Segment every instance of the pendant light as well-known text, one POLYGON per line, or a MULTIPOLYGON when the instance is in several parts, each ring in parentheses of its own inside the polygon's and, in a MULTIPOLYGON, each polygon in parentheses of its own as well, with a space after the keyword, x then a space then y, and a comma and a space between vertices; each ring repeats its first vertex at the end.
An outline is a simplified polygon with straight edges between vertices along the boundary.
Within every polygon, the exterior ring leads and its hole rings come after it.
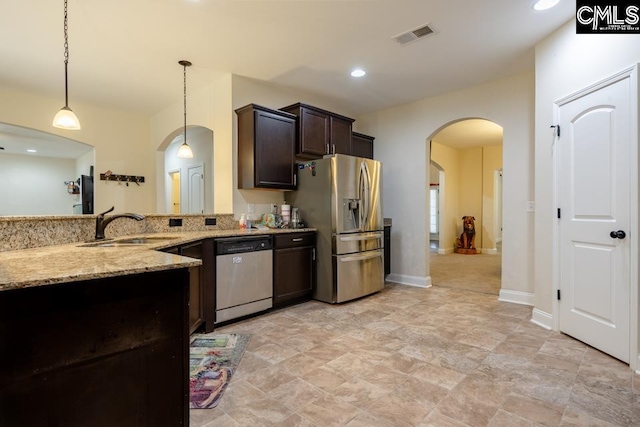
POLYGON ((56 115, 53 120, 53 126, 59 128, 71 130, 80 130, 81 128, 78 118, 68 106, 68 60, 69 56, 68 41, 68 27, 67 4, 67 0, 64 0, 64 53, 65 75, 65 105, 56 115))
POLYGON ((178 63, 183 66, 184 72, 184 139, 183 144, 179 147, 178 151, 177 156, 181 158, 193 158, 193 153, 191 149, 187 143, 187 123, 186 119, 187 115, 186 92, 186 67, 193 65, 190 61, 182 60, 178 63))

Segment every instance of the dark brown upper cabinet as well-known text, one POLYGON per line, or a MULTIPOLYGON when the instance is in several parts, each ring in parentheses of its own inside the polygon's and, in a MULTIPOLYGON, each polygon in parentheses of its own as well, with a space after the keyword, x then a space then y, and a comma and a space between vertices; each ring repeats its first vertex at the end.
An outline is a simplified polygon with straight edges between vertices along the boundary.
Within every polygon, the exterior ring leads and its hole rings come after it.
POLYGON ((298 134, 296 150, 297 157, 315 159, 320 158, 326 154, 351 154, 351 139, 353 119, 315 107, 300 103, 297 103, 280 109, 283 111, 294 114, 298 117, 297 128, 298 134))
POLYGON ((254 104, 250 104, 235 111, 238 117, 238 189, 244 189, 261 188, 291 190, 296 189, 296 116, 286 112, 271 109, 254 104))
POLYGON ((358 157, 361 157, 373 159, 373 145, 374 137, 354 132, 353 131, 352 136, 351 155, 358 157))

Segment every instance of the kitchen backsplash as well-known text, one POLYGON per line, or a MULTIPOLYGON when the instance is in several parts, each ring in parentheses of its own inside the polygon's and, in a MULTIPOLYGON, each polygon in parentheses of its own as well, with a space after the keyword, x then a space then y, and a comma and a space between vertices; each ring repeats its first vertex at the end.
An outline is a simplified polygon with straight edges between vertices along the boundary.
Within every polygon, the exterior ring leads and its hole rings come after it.
MULTIPOLYGON (((95 215, 89 216, 16 216, 0 217, 0 252, 92 240, 95 235, 95 215)), ((146 233, 182 232, 233 229, 238 227, 237 222, 232 214, 192 215, 146 214, 144 220, 138 221, 127 218, 118 218, 108 225, 105 233, 107 238, 146 233), (173 227, 169 226, 169 219, 182 219, 182 225, 173 227), (215 218, 216 225, 205 225, 205 219, 215 218)))

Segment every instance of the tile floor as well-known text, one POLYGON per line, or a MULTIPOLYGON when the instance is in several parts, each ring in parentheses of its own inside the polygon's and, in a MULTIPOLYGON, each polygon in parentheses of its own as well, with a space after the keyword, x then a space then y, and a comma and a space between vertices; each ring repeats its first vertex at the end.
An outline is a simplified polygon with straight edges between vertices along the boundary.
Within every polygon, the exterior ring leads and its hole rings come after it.
POLYGON ((628 366, 567 336, 542 329, 530 323, 531 308, 497 301, 496 296, 468 291, 435 287, 424 289, 388 284, 382 292, 354 302, 335 306, 312 301, 221 328, 217 332, 253 334, 245 355, 218 407, 210 410, 191 410, 191 426, 304 426, 308 427, 343 426, 355 427, 404 426, 640 426, 640 375, 633 374, 628 366))

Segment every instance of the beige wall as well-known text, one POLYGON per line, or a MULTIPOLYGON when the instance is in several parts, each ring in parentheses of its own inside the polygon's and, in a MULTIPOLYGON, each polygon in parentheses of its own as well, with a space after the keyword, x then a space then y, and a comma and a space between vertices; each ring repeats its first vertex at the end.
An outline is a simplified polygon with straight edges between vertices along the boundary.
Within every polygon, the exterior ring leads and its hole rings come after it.
MULTIPOLYGON (((583 36, 575 34, 575 23, 573 19, 536 46, 536 95, 535 198, 536 203, 535 222, 536 231, 535 242, 535 313, 541 314, 540 319, 548 321, 549 326, 553 326, 554 279, 552 270, 554 213, 556 207, 554 203, 553 164, 553 136, 548 127, 554 124, 554 102, 562 98, 637 64, 640 60, 640 46, 637 35, 626 35, 620 34, 583 36)), ((637 253, 634 260, 637 264, 637 253)))
POLYGON ((496 249, 495 242, 496 238, 494 225, 495 217, 493 171, 502 167, 502 145, 459 149, 452 148, 437 142, 437 135, 433 140, 431 148, 431 159, 444 168, 445 182, 441 187, 444 192, 444 209, 441 209, 441 228, 443 247, 439 248, 447 252, 452 252, 455 244, 455 240, 462 232, 462 216, 466 215, 475 216, 476 233, 476 248, 489 252, 496 249))
MULTIPOLYGON (((306 103, 311 105, 347 116, 352 116, 352 112, 345 106, 317 94, 295 91, 285 87, 273 85, 249 78, 234 75, 232 78, 233 96, 231 112, 252 102, 269 108, 276 109, 298 102, 306 103)), ((275 190, 237 190, 237 169, 236 165, 237 153, 237 115, 233 113, 232 127, 233 141, 233 211, 237 218, 242 213, 247 212, 247 205, 250 203, 254 204, 256 214, 269 212, 270 203, 281 205, 286 198, 287 192, 275 190)))
POLYGON ((459 212, 460 216, 457 219, 459 225, 457 235, 462 232, 461 216, 475 216, 476 236, 475 244, 477 248, 482 248, 482 233, 479 231, 483 229, 482 200, 482 146, 460 150, 459 178, 459 212))
POLYGON ((440 241, 444 246, 440 248, 448 252, 452 252, 455 244, 455 239, 458 234, 458 226, 460 222, 459 197, 459 171, 460 161, 459 150, 440 144, 436 142, 432 142, 432 149, 431 156, 432 160, 442 167, 444 172, 444 183, 440 182, 440 190, 442 193, 444 204, 440 210, 440 241))
MULTIPOLYGON (((187 98, 187 126, 201 126, 213 131, 213 156, 212 160, 213 168, 212 181, 207 183, 206 188, 212 188, 214 197, 212 210, 216 213, 233 213, 232 170, 232 148, 233 140, 232 133, 233 120, 231 106, 231 75, 226 75, 216 78, 212 78, 213 82, 205 87, 189 90, 187 98)), ((155 159, 157 182, 164 182, 164 150, 177 134, 181 132, 184 125, 183 106, 183 100, 181 96, 175 102, 151 117, 150 156, 155 159)), ((165 208, 165 192, 162 185, 154 189, 156 196, 156 208, 158 212, 163 212, 165 208)))
POLYGON ((489 120, 503 127, 504 173, 504 221, 502 278, 503 290, 532 297, 534 288, 533 279, 533 259, 529 256, 533 251, 533 217, 526 212, 526 201, 533 198, 534 73, 527 73, 517 76, 357 117, 362 132, 375 136, 375 157, 383 162, 383 208, 385 216, 393 218, 392 239, 392 280, 421 286, 429 284, 428 218, 429 140, 441 129, 447 125, 465 118, 480 118, 489 120))
POLYGON ((82 129, 78 131, 71 131, 54 128, 51 123, 54 116, 63 104, 63 98, 53 99, 17 90, 4 86, 0 86, 0 121, 46 132, 82 142, 95 147, 95 208, 97 213, 103 211, 114 205, 117 212, 129 211, 146 213, 155 211, 155 197, 156 177, 153 157, 149 155, 147 148, 150 133, 149 118, 142 114, 113 110, 75 102, 70 105, 80 120, 82 129), (128 186, 114 182, 100 181, 99 174, 111 169, 114 174, 139 175, 145 177, 145 183, 139 186, 135 185, 128 186))
POLYGON ((496 215, 497 217, 496 206, 500 208, 502 204, 501 200, 497 205, 494 192, 495 188, 494 173, 503 167, 503 154, 502 145, 496 145, 494 146, 487 146, 483 147, 482 184, 482 209, 483 215, 482 238, 482 247, 483 252, 488 252, 496 250, 497 231, 496 228, 496 215))

